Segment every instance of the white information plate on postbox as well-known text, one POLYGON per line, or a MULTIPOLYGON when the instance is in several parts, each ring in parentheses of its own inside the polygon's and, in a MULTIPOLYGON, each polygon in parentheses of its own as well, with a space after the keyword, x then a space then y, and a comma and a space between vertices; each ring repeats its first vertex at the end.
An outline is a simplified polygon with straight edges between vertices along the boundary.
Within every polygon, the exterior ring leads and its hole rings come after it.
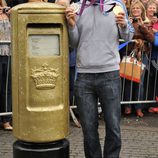
POLYGON ((30 55, 37 56, 49 56, 60 55, 59 44, 59 35, 54 35, 56 34, 50 35, 52 34, 46 35, 38 35, 32 34, 34 35, 29 35, 29 49, 30 55))

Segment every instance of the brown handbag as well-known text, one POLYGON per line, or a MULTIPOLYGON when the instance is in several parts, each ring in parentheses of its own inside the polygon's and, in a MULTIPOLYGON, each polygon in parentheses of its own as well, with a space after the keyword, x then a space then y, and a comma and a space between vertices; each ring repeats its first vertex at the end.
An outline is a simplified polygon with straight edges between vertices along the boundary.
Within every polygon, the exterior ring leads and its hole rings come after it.
POLYGON ((120 64, 120 76, 127 79, 132 81, 135 82, 140 83, 141 79, 142 72, 144 71, 145 66, 140 60, 139 62, 135 56, 134 58, 134 51, 132 51, 132 53, 128 56, 124 56, 120 64))

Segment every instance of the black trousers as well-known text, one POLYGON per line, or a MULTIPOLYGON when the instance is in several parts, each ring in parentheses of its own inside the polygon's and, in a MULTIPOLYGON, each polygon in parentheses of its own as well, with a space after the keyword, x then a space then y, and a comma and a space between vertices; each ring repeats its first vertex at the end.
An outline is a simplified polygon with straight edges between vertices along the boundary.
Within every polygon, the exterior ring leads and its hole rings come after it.
MULTIPOLYGON (((12 105, 11 88, 11 57, 5 56, 0 56, 0 113, 7 112, 11 112, 12 110, 12 105)), ((8 116, 3 116, 2 115, 1 120, 3 123, 8 122, 11 120, 11 116, 6 115, 8 116)))

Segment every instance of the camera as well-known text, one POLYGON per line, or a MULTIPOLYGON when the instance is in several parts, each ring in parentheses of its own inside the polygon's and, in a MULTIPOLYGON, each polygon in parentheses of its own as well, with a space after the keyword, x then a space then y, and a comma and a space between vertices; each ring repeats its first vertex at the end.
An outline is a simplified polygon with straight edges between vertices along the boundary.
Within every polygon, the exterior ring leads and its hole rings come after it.
POLYGON ((139 22, 138 21, 138 19, 137 18, 133 18, 133 23, 139 22))
POLYGON ((153 16, 156 16, 158 19, 158 12, 156 13, 154 13, 153 16))
POLYGON ((7 13, 9 11, 10 7, 6 7, 5 8, 4 7, 2 11, 4 12, 2 13, 7 13))

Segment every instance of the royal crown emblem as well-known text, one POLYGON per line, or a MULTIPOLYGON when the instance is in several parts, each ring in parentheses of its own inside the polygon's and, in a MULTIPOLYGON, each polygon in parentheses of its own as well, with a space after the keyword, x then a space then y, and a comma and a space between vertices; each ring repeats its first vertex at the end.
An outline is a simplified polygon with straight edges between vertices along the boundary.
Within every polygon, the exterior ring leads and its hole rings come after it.
POLYGON ((54 89, 56 85, 56 81, 58 76, 59 76, 58 69, 56 69, 48 67, 48 64, 44 64, 39 68, 35 68, 31 70, 31 76, 33 79, 35 83, 36 88, 39 89, 54 89))

